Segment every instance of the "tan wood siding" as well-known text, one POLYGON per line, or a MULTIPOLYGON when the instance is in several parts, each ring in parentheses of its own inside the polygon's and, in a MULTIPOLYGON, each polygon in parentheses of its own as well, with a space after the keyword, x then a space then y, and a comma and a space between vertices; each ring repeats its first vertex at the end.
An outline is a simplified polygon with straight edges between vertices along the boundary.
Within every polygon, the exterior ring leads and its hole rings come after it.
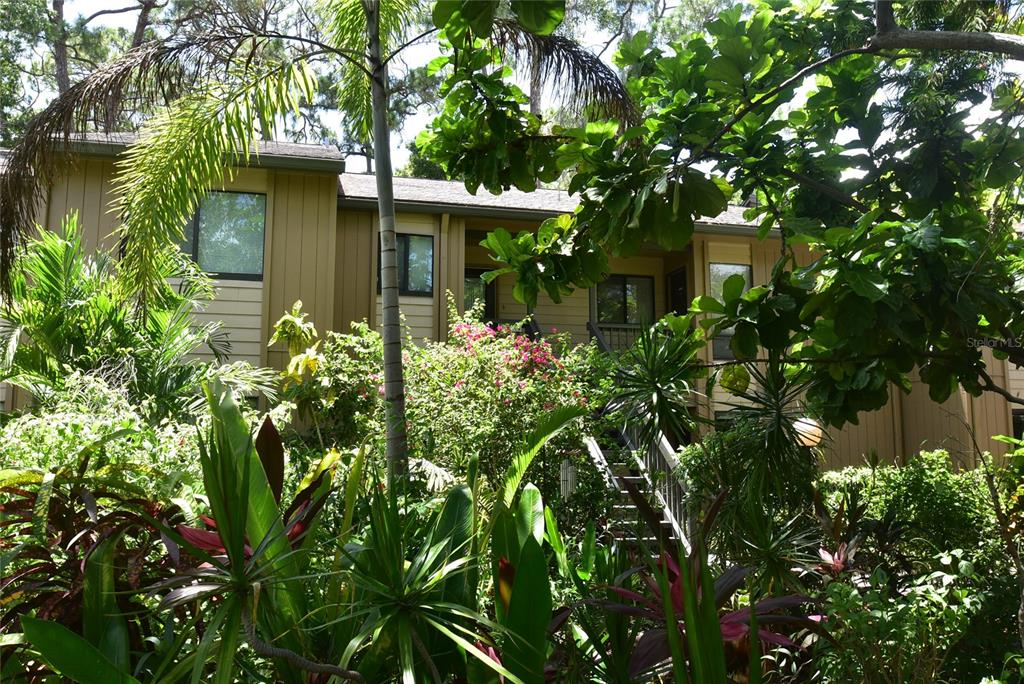
POLYGON ((850 466, 862 466, 873 450, 880 461, 892 463, 897 461, 902 454, 902 445, 897 438, 899 431, 899 397, 894 397, 891 389, 889 402, 882 408, 876 411, 862 413, 858 417, 859 421, 858 425, 847 425, 841 430, 830 429, 822 449, 824 458, 823 466, 827 469, 838 469, 850 466))
POLYGON ((437 287, 439 298, 436 312, 438 339, 447 339, 449 332, 449 304, 448 299, 450 295, 458 311, 464 314, 464 293, 466 260, 465 237, 465 219, 458 217, 454 217, 444 214, 441 218, 439 235, 440 247, 437 252, 439 280, 437 287))
MULTIPOLYGON (((397 214, 396 219, 396 233, 403 234, 431 235, 434 239, 433 278, 433 295, 429 297, 415 296, 399 296, 399 307, 404 321, 405 333, 417 342, 438 337, 438 308, 443 300, 443 295, 439 290, 439 267, 438 267, 440 220, 438 216, 423 214, 397 214)), ((381 297, 376 294, 376 242, 380 225, 374 217, 374 269, 372 279, 375 294, 374 325, 379 330, 382 311, 381 297)))
MULTIPOLYGON (((230 344, 230 361, 245 361, 257 366, 262 364, 262 350, 264 345, 262 341, 263 283, 255 281, 221 280, 216 282, 216 298, 204 309, 196 312, 195 318, 199 324, 221 321, 221 331, 227 333, 230 344)), ((203 360, 212 361, 214 356, 207 348, 199 355, 203 360)))
POLYGON ((376 258, 377 250, 374 214, 368 211, 339 210, 337 216, 338 235, 336 249, 337 272, 336 276, 337 288, 334 298, 335 322, 340 332, 349 332, 351 322, 365 322, 372 325, 375 314, 376 296, 376 258))
POLYGON ((112 160, 83 158, 51 187, 42 223, 44 227, 54 230, 59 229, 65 216, 73 211, 78 213, 84 248, 90 252, 99 248, 110 249, 116 245, 116 238, 113 234, 117 224, 117 217, 113 206, 116 196, 113 186, 115 167, 112 160))
MULTIPOLYGON (((337 225, 337 210, 336 205, 337 179, 333 175, 290 172, 275 172, 271 180, 273 201, 268 203, 269 222, 265 250, 264 340, 269 340, 273 324, 298 300, 303 301, 303 310, 311 316, 319 331, 334 329, 337 225)), ((287 364, 287 353, 282 344, 266 352, 267 364, 282 369, 287 364)))

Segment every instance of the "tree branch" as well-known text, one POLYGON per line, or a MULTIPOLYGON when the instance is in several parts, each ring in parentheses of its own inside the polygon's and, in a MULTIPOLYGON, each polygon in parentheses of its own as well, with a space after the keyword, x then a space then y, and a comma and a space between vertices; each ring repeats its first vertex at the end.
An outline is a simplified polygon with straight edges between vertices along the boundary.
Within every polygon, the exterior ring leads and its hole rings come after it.
POLYGON ((735 113, 712 137, 709 141, 696 152, 685 160, 679 170, 686 169, 701 159, 738 123, 749 113, 767 102, 789 88, 797 86, 808 76, 827 65, 842 58, 855 54, 876 53, 880 48, 869 46, 860 47, 843 50, 803 67, 792 76, 773 88, 751 101, 735 113))
POLYGON ((81 21, 84 26, 98 17, 104 15, 125 13, 127 12, 138 11, 142 9, 142 5, 136 5, 132 6, 116 9, 106 9, 98 11, 81 21))
POLYGON ((979 374, 984 382, 982 386, 983 390, 992 392, 1004 398, 1007 402, 1019 405, 1024 406, 1024 399, 1018 397, 994 382, 990 375, 985 370, 980 370, 979 374))
POLYGON ((1024 37, 1010 34, 990 32, 919 31, 895 28, 879 33, 868 39, 868 46, 878 50, 917 50, 966 51, 999 54, 1018 60, 1024 60, 1024 37))

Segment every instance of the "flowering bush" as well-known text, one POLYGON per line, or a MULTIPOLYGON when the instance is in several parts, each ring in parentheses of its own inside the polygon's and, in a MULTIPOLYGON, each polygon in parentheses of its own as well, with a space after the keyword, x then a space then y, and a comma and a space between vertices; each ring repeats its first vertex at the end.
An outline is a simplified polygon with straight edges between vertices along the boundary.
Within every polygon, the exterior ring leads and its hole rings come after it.
MULTIPOLYGON (((492 483, 506 469, 519 444, 543 414, 557 407, 572 406, 598 410, 604 403, 611 384, 603 356, 592 345, 574 346, 566 335, 536 340, 517 334, 508 326, 489 326, 468 316, 453 316, 449 341, 407 345, 404 358, 409 441, 412 454, 463 477, 475 457, 482 477, 492 483)), ((328 333, 315 360, 305 364, 302 376, 290 378, 288 394, 299 402, 300 411, 308 417, 315 436, 327 446, 347 447, 369 440, 382 440, 384 434, 382 350, 380 335, 362 323, 350 334, 328 333)), ((603 513, 604 487, 598 471, 591 465, 581 438, 584 433, 598 434, 602 431, 589 419, 555 437, 535 462, 526 478, 542 488, 545 500, 558 501, 561 464, 567 459, 575 468, 577 493, 559 505, 559 515, 567 520, 571 508, 588 500, 595 505, 578 512, 577 523, 603 513)))

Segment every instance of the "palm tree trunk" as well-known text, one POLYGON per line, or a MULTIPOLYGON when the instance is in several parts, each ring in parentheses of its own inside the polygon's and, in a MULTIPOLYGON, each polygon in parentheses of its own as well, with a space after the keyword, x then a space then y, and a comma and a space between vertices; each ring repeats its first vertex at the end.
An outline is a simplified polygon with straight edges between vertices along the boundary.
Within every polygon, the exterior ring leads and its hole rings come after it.
POLYGON ((369 69, 372 75, 371 82, 374 157, 376 164, 376 173, 381 253, 382 326, 386 425, 386 452, 389 480, 393 484, 404 478, 407 472, 407 444, 398 283, 398 277, 392 168, 387 113, 388 109, 387 72, 381 53, 380 30, 380 0, 362 0, 367 19, 369 69))

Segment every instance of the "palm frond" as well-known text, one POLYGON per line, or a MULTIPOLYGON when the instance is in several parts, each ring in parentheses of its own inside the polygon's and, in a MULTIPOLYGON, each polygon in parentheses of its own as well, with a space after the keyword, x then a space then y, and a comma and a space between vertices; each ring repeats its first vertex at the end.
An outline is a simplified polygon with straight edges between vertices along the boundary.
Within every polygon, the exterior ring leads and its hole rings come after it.
POLYGON ((573 40, 556 34, 544 36, 529 32, 514 21, 501 19, 495 21, 492 40, 504 56, 520 63, 538 63, 541 81, 563 95, 560 105, 574 115, 580 117, 617 119, 627 127, 639 123, 639 112, 624 84, 615 72, 595 55, 573 40))
MULTIPOLYGON (((361 68, 353 62, 345 60, 337 87, 339 96, 338 100, 343 107, 347 132, 358 141, 368 143, 372 140, 372 112, 370 75, 364 62, 361 68)), ((322 0, 319 9, 329 39, 336 48, 349 54, 362 54, 365 50, 367 31, 367 22, 362 0, 322 0)), ((380 34, 382 53, 388 55, 402 44, 423 4, 420 0, 380 0, 380 34)))
POLYGON ((213 364, 208 367, 206 373, 207 380, 217 379, 232 389, 236 394, 243 396, 262 395, 272 402, 276 401, 280 372, 271 368, 253 366, 246 362, 241 361, 228 364, 213 364))
POLYGON ((312 100, 315 78, 304 60, 273 65, 238 77, 234 82, 210 84, 197 93, 180 98, 172 107, 149 120, 142 130, 138 141, 130 147, 121 161, 115 184, 120 192, 118 206, 122 220, 119 230, 126 239, 119 267, 129 283, 133 284, 143 302, 159 295, 166 286, 160 266, 174 252, 183 236, 183 227, 207 189, 223 183, 232 172, 231 168, 246 165, 260 138, 260 127, 298 109, 300 99, 312 100))
POLYGON ((217 35, 184 35, 145 44, 128 52, 120 58, 100 67, 56 98, 29 123, 21 140, 12 150, 6 161, 5 173, 0 178, 0 288, 8 295, 16 249, 26 235, 31 234, 38 209, 45 201, 48 188, 66 168, 68 161, 73 159, 71 143, 104 122, 117 119, 116 114, 130 105, 134 111, 144 111, 153 103, 169 101, 181 93, 190 91, 198 81, 224 71, 223 53, 240 51, 245 44, 237 34, 217 35))

